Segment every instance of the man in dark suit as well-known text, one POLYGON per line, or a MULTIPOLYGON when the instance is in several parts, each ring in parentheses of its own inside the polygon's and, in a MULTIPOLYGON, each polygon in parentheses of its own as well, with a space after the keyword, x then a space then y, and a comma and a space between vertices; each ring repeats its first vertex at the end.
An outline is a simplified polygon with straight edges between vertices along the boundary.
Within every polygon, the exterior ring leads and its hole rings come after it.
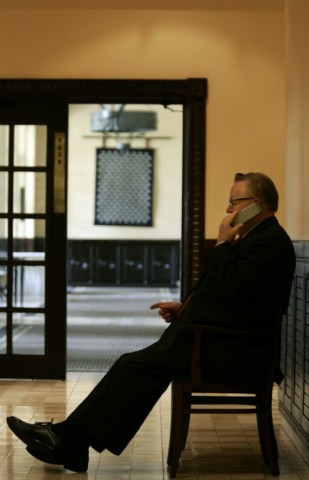
MULTIPOLYGON (((206 259, 206 268, 204 274, 182 304, 175 302, 161 302, 152 305, 169 325, 159 340, 145 349, 121 356, 87 397, 63 422, 54 424, 48 423, 30 424, 9 416, 7 421, 10 428, 27 446, 27 450, 38 459, 49 463, 60 464, 73 471, 87 471, 89 445, 99 452, 107 449, 118 456, 137 431, 157 401, 170 384, 172 376, 178 372, 185 372, 189 370, 193 338, 178 331, 186 322, 229 326, 236 329, 244 326, 255 328, 270 327, 278 302, 278 289, 285 282, 289 284, 295 268, 295 256, 292 242, 275 217, 278 205, 278 193, 271 179, 260 173, 236 174, 231 190, 227 213, 220 225, 216 247, 209 252, 206 259), (235 223, 238 213, 251 205, 258 209, 256 215, 241 223, 235 223)), ((240 343, 236 344, 234 339, 226 337, 224 341, 209 337, 205 346, 205 360, 210 377, 216 379, 233 378, 238 379, 257 374, 266 348, 257 340, 250 346, 240 343)))

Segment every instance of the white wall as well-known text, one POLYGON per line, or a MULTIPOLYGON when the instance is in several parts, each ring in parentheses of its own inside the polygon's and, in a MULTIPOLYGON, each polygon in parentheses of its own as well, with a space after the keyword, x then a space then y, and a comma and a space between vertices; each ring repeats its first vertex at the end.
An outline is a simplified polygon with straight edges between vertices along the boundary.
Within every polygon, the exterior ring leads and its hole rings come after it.
MULTIPOLYGON (((68 192, 68 238, 73 239, 89 238, 94 239, 180 239, 181 235, 182 153, 182 114, 180 105, 170 106, 176 111, 172 112, 158 105, 129 105, 125 107, 125 111, 134 110, 145 111, 149 110, 157 112, 158 126, 156 131, 147 133, 144 137, 149 139, 149 148, 154 148, 153 195, 153 226, 149 227, 117 226, 100 226, 94 224, 95 212, 95 184, 96 148, 102 147, 102 136, 90 132, 90 112, 101 110, 98 105, 70 105, 69 116, 69 177, 68 192)), ((132 148, 146 148, 147 146, 144 139, 131 141, 132 148)), ((104 147, 115 148, 115 141, 107 141, 104 147)))

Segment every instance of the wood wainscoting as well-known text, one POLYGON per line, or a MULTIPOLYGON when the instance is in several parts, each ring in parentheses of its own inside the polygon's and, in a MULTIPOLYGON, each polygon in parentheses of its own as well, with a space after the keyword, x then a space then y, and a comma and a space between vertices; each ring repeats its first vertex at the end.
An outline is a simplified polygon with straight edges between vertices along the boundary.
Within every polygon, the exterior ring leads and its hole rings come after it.
POLYGON ((180 241, 149 241, 145 240, 139 241, 112 240, 108 241, 96 240, 68 240, 68 285, 73 286, 118 286, 151 286, 174 287, 179 286, 180 274, 180 241))

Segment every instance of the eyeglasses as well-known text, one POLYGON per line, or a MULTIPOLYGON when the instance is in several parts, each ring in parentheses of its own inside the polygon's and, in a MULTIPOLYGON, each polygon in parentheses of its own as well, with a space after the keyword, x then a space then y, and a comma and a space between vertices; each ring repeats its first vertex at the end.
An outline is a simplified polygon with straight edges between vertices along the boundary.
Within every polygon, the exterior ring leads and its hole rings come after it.
POLYGON ((236 203, 240 201, 247 200, 255 198, 256 197, 243 197, 239 198, 234 198, 236 199, 230 198, 228 201, 229 206, 233 207, 236 203))

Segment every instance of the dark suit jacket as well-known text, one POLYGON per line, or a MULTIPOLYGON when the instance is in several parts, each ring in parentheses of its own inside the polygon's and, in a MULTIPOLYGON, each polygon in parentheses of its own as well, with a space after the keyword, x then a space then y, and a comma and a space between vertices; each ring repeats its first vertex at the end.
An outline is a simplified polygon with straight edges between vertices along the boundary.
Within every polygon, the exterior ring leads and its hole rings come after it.
MULTIPOLYGON (((285 283, 289 286, 295 269, 295 254, 292 242, 275 217, 271 217, 260 223, 235 245, 227 242, 217 246, 209 252, 206 262, 206 271, 191 293, 192 297, 187 306, 164 333, 159 342, 170 351, 171 360, 176 358, 181 369, 186 368, 184 364, 187 360, 191 346, 190 340, 178 331, 184 324, 195 323, 226 326, 234 328, 270 328, 277 308, 279 287, 285 283)), ((204 361, 211 379, 239 379, 256 374, 265 358, 267 345, 261 343, 259 339, 254 339, 250 342, 229 337, 207 336, 204 342, 204 361)))
POLYGON ((192 301, 183 313, 181 322, 193 321, 200 323, 221 324, 233 327, 243 326, 255 328, 268 326, 272 317, 271 313, 276 305, 276 292, 281 284, 286 281, 290 281, 295 269, 295 255, 293 245, 290 239, 275 217, 270 217, 259 224, 235 245, 226 242, 212 249, 208 255, 205 274, 194 289, 192 301))

